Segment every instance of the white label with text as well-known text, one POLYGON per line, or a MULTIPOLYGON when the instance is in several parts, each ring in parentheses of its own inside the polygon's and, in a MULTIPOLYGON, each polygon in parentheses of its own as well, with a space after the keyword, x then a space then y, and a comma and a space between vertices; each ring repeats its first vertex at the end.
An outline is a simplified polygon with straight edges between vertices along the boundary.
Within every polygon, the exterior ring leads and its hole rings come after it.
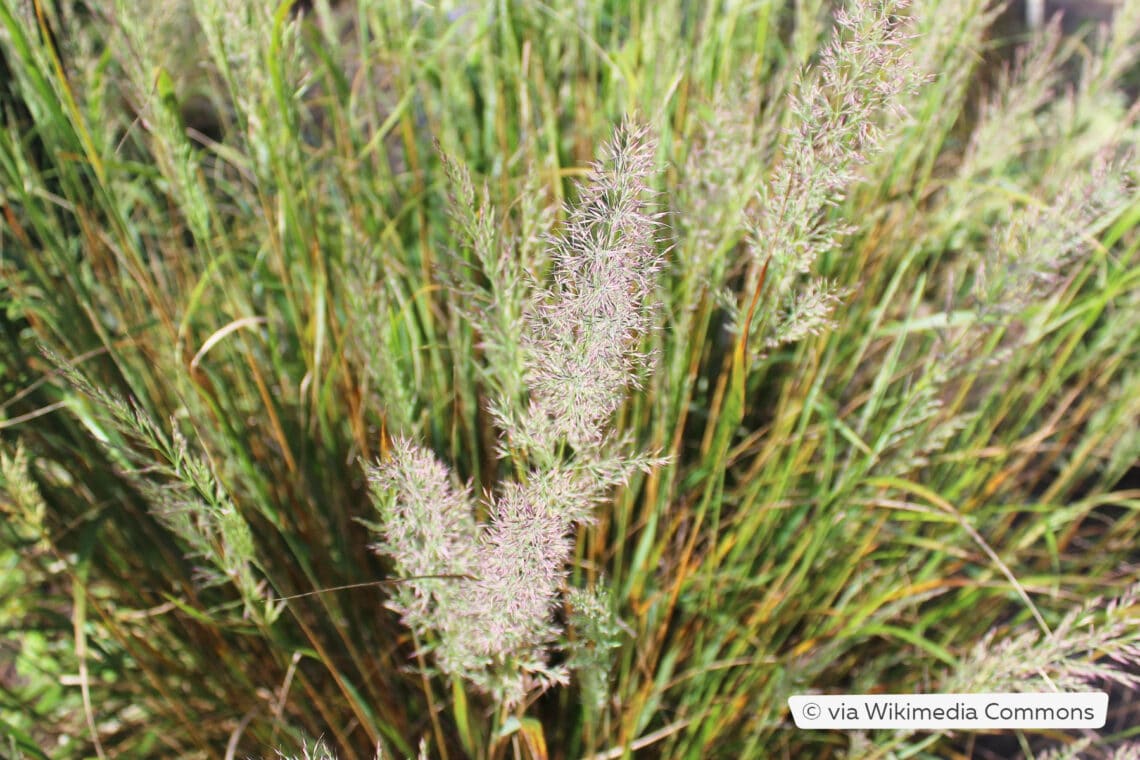
POLYGON ((1104 692, 1076 693, 918 694, 864 695, 799 695, 790 697, 788 702, 796 727, 803 729, 1032 729, 1102 728, 1106 721, 1108 697, 1104 692))

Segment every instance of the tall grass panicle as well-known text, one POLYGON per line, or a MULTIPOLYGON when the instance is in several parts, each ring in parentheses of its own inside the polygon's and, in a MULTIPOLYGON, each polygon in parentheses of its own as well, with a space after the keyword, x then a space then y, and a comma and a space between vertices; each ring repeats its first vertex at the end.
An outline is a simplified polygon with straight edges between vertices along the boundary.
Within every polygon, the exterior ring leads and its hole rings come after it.
POLYGON ((146 497, 154 515, 185 546, 186 557, 197 560, 193 578, 203 588, 231 584, 242 599, 242 618, 269 627, 283 611, 284 603, 272 598, 255 555, 253 532, 208 457, 193 449, 179 426, 177 416, 171 416, 169 434, 137 404, 100 389, 78 371, 56 355, 48 353, 74 385, 94 406, 84 418, 89 425, 107 439, 102 443, 116 466, 146 497))
MULTIPOLYGON (((566 668, 548 666, 547 652, 560 633, 552 618, 572 550, 574 525, 589 522, 592 509, 610 487, 624 481, 635 467, 652 467, 654 460, 633 454, 627 441, 613 438, 608 422, 650 361, 640 347, 653 322, 651 299, 662 260, 646 198, 656 145, 644 131, 624 126, 603 150, 559 234, 551 240, 552 284, 535 288, 526 300, 521 343, 527 399, 503 397, 492 412, 504 435, 499 455, 510 460, 516 477, 486 497, 487 522, 476 527, 471 496, 452 487, 450 471, 429 452, 409 440, 397 437, 387 459, 369 470, 375 501, 382 516, 380 549, 393 557, 399 574, 410 581, 391 604, 418 638, 429 645, 442 672, 463 676, 505 706, 517 704, 534 688, 567 681, 566 668)), ((503 334, 491 303, 475 316, 484 338, 503 334)), ((577 596, 578 607, 590 607, 597 599, 577 596)), ((470 202, 474 195, 461 183, 461 195, 470 202)))
MULTIPOLYGON (((1050 630, 1015 628, 1009 631, 991 628, 939 685, 945 693, 1023 692, 1031 693, 1044 691, 1079 692, 1096 689, 1132 694, 1140 687, 1140 629, 1136 610, 1140 595, 1140 584, 1134 584, 1117 596, 1108 599, 1098 596, 1076 605, 1050 630)), ((1130 738, 1119 749, 1129 748, 1135 755, 1140 754, 1140 742, 1130 738)))
MULTIPOLYGON (((835 249, 841 238, 856 228, 831 212, 862 177, 861 170, 884 148, 884 122, 897 126, 906 118, 904 103, 925 79, 911 48, 913 22, 904 15, 910 4, 908 0, 852 3, 835 11, 836 38, 824 48, 817 63, 803 70, 792 86, 787 114, 791 117, 779 162, 769 180, 761 184, 750 216, 752 265, 745 297, 755 290, 766 261, 775 304, 762 329, 751 332, 757 352, 817 334, 832 325, 831 315, 848 291, 843 285, 816 276, 804 284, 817 259, 835 249)), ((750 328, 743 313, 737 317, 737 328, 746 331, 750 328)))

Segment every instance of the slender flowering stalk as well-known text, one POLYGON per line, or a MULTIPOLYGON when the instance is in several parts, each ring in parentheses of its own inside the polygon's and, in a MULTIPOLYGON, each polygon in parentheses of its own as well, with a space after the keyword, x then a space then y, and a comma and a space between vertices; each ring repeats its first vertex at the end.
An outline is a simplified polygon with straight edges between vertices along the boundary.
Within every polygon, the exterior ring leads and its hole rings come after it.
POLYGON ((578 449, 600 445, 607 422, 650 359, 637 349, 653 317, 645 306, 663 262, 654 237, 656 221, 644 211, 644 197, 655 148, 643 133, 624 127, 604 151, 568 220, 563 234, 553 242, 553 284, 533 299, 526 321, 525 349, 532 404, 518 426, 508 419, 502 420, 509 438, 550 453, 563 441, 578 449))
MULTIPOLYGON (((836 12, 837 38, 823 50, 817 65, 802 71, 793 84, 789 107, 794 118, 783 146, 783 156, 768 181, 759 187, 754 211, 750 214, 752 267, 745 293, 753 293, 765 260, 771 264, 769 276, 776 308, 769 311, 774 321, 749 333, 756 339, 756 352, 833 327, 832 313, 848 292, 841 284, 815 277, 806 289, 800 285, 821 256, 833 250, 855 227, 834 213, 834 208, 860 180, 863 168, 883 150, 889 130, 905 120, 904 100, 917 89, 924 75, 915 62, 907 42, 913 26, 904 16, 909 0, 881 0, 877 2, 853 2, 836 12)), ((744 330, 743 312, 737 318, 737 331, 744 330)))
MULTIPOLYGON (((655 148, 643 131, 622 127, 594 167, 560 236, 551 240, 552 283, 524 300, 523 372, 528 398, 521 404, 515 394, 505 392, 492 412, 503 433, 502 455, 512 458, 519 481, 504 483, 495 497, 487 496, 488 524, 475 525, 472 496, 453 487, 449 470, 430 453, 405 438, 395 441, 390 458, 370 471, 384 538, 378 548, 394 558, 398 573, 410 579, 390 604, 422 641, 428 641, 441 671, 462 676, 506 706, 520 702, 531 690, 567 681, 566 668, 547 666, 547 654, 561 632, 551 619, 566 577, 575 525, 589 520, 593 508, 611 487, 625 480, 634 469, 653 466, 654 460, 633 454, 627 442, 611 434, 610 420, 630 388, 636 387, 651 358, 639 348, 652 323, 650 300, 662 260, 654 233, 657 223, 647 211, 645 197, 655 148), (423 576, 465 576, 445 580, 423 576)), ((487 342, 500 333, 492 308, 498 299, 488 299, 488 307, 473 309, 473 320, 487 342)))

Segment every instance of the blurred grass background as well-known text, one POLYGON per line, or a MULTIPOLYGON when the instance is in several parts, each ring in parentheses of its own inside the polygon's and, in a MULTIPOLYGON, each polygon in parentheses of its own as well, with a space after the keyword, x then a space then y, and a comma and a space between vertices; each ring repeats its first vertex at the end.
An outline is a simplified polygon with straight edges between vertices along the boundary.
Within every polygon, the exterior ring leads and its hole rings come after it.
MULTIPOLYGON (((832 36, 832 2, 367 2, 297 6, 244 2, 46 4, 0 0, 0 44, 8 71, 0 146, 0 329, 3 545, 0 731, 12 756, 226 758, 291 753, 319 736, 343 758, 414 754, 422 736, 432 757, 938 757, 981 750, 959 736, 798 732, 785 705, 790 693, 966 690, 1135 681, 1138 491, 1119 485, 1140 453, 1140 290, 1134 189, 1112 181, 1113 167, 1128 169, 1137 135, 1129 89, 1140 21, 1136 3, 1125 4, 1106 37, 1041 32, 1003 69, 996 9, 981 0, 914 0, 905 60, 923 84, 903 101, 907 114, 879 113, 885 143, 808 223, 834 222, 846 231, 780 303, 765 287, 755 217, 803 122, 788 100, 832 36), (450 221, 441 153, 467 166, 496 216, 496 244, 543 277, 545 242, 598 146, 629 113, 644 118, 659 139, 659 196, 672 265, 662 287, 656 370, 617 416, 618 429, 671 463, 624 486, 579 539, 571 586, 607 583, 628 630, 601 709, 586 704, 577 685, 543 694, 511 725, 461 683, 429 676, 407 632, 384 606, 388 568, 357 519, 373 518, 362 465, 384 455, 389 434, 415 435, 481 492, 500 480, 484 372, 488 354, 446 286, 463 267, 481 269, 450 221), (737 357, 733 322, 755 302, 754 334, 777 326, 798 289, 823 280, 845 292, 835 312, 809 332, 737 357), (1121 605, 1092 604, 1079 631, 1061 621, 1094 598, 1124 596, 1121 605)), ((1106 754, 1135 736, 1134 707, 1121 697, 1097 743, 1106 754)), ((848 72, 867 87, 891 72, 848 72)), ((1038 752, 1040 737, 1024 736, 1016 751, 1038 752)), ((1047 738, 1076 751, 1079 735, 1047 738)))

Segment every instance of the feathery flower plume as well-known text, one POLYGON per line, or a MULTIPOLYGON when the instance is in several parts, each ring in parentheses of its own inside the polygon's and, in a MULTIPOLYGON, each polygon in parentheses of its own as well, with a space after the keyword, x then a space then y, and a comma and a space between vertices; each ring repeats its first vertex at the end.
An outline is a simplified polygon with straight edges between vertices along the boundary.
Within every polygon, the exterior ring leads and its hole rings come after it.
POLYGON ((800 339, 830 326, 832 312, 846 294, 844 287, 817 278, 806 291, 800 293, 799 280, 810 273, 818 257, 832 250, 854 227, 831 212, 848 190, 861 179, 861 171, 884 147, 888 119, 896 123, 905 119, 904 98, 915 90, 924 76, 912 57, 912 49, 906 43, 912 27, 903 14, 909 4, 908 0, 879 0, 875 2, 853 2, 835 13, 836 38, 823 52, 817 65, 802 72, 792 87, 790 110, 794 118, 783 148, 783 156, 770 179, 759 188, 755 211, 751 216, 751 250, 754 262, 746 295, 756 287, 762 262, 770 261, 769 281, 773 282, 776 322, 751 334, 758 339, 756 350, 800 339))
MULTIPOLYGON (((406 439, 395 440, 390 457, 369 472, 384 539, 377 547, 395 559, 397 572, 408 579, 390 605, 433 653, 441 671, 462 676, 505 705, 518 704, 531 690, 567 681, 566 668, 549 668, 546 655, 560 633, 552 614, 565 581, 575 525, 587 521, 595 504, 635 469, 653 466, 654 460, 631 453, 629 443, 612 435, 609 425, 627 390, 637 385, 650 360, 640 347, 652 323, 650 300, 662 259, 654 232, 657 222, 646 210, 645 196, 653 167, 654 145, 643 131, 622 126, 593 169, 560 235, 551 241, 552 283, 526 300, 521 344, 527 400, 505 392, 492 413, 505 434, 501 454, 513 458, 519 481, 505 483, 487 505, 488 524, 475 525, 472 494, 454 488, 448 468, 425 449, 406 439)), ((495 314, 474 309, 475 322, 486 341, 495 339, 495 314)), ((460 188, 469 203, 474 195, 460 188)))
POLYGON ((646 304, 664 260, 655 242, 656 220, 645 212, 644 196, 653 166, 654 145, 643 132, 624 125, 596 163, 560 237, 552 241, 553 284, 531 301, 524 340, 531 405, 517 427, 510 418, 501 420, 511 442, 520 442, 544 452, 552 452, 563 442, 577 449, 600 445, 607 421, 648 364, 649 357, 637 349, 653 317, 646 304))

